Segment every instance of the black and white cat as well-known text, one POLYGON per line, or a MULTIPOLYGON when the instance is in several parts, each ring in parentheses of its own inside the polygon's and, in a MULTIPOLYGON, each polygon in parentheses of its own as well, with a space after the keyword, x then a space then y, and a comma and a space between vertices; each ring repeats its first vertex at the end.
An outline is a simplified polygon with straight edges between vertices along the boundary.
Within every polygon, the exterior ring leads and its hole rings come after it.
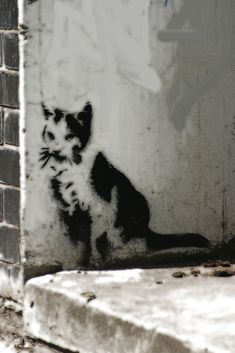
POLYGON ((211 244, 205 237, 195 234, 174 234, 170 235, 153 233, 149 228, 150 214, 148 204, 144 196, 138 192, 125 175, 110 163, 102 152, 95 150, 92 145, 91 135, 93 111, 92 104, 88 101, 80 112, 72 113, 57 108, 52 110, 42 104, 46 123, 42 133, 42 137, 45 145, 41 148, 40 159, 43 168, 47 167, 50 172, 50 186, 58 205, 58 210, 61 221, 66 225, 67 234, 73 242, 82 241, 85 245, 86 251, 84 255, 84 262, 89 262, 91 256, 104 262, 109 252, 122 246, 135 239, 144 239, 147 247, 153 251, 177 247, 207 247, 211 244))

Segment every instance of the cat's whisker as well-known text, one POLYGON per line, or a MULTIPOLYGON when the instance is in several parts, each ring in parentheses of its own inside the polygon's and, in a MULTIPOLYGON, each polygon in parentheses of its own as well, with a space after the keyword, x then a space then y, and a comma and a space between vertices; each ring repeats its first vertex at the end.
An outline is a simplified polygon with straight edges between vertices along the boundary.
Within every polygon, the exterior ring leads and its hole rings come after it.
POLYGON ((74 150, 73 152, 74 153, 72 154, 77 156, 81 154, 77 151, 75 150, 74 150))
POLYGON ((78 153, 73 152, 73 161, 77 164, 79 164, 81 161, 81 155, 77 152, 78 153))
POLYGON ((49 155, 41 167, 42 168, 44 168, 50 159, 52 157, 49 155))
POLYGON ((40 161, 42 161, 48 158, 51 158, 51 154, 47 153, 46 153, 44 154, 43 154, 39 160, 40 161))
POLYGON ((45 155, 50 155, 49 151, 44 151, 40 152, 41 156, 42 154, 45 155))
POLYGON ((48 158, 48 155, 46 155, 42 156, 39 160, 40 161, 42 161, 48 158))

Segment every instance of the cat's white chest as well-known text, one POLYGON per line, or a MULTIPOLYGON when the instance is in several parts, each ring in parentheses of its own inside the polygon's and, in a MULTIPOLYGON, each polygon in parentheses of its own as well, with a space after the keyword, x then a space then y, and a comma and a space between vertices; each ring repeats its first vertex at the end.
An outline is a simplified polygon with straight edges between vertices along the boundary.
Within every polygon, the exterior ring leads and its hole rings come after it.
POLYGON ((105 233, 109 242, 115 247, 119 247, 121 243, 120 235, 121 230, 114 227, 117 211, 118 196, 116 186, 111 191, 111 201, 107 202, 100 197, 95 190, 91 178, 91 173, 94 162, 94 158, 83 161, 78 165, 74 165, 67 168, 57 178, 60 184, 60 192, 63 200, 66 204, 61 204, 60 207, 61 207, 73 217, 80 217, 76 212, 78 206, 83 211, 87 211, 92 221, 91 230, 91 239, 92 253, 97 260, 100 256, 96 249, 96 241, 101 235, 105 233))
POLYGON ((90 175, 91 171, 89 167, 81 162, 81 164, 70 167, 69 170, 64 172, 59 178, 60 184, 61 182, 60 189, 61 193, 64 200, 68 205, 67 210, 71 216, 73 214, 76 205, 79 204, 80 208, 85 211, 90 209, 94 207, 95 203, 95 194, 92 188, 91 184, 90 175))

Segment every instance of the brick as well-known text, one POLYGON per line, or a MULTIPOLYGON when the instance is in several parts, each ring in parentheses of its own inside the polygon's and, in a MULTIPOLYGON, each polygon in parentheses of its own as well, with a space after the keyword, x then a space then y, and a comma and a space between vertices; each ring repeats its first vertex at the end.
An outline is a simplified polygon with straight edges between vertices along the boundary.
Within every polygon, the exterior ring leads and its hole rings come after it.
POLYGON ((9 111, 11 112, 5 112, 4 115, 4 133, 5 143, 17 146, 19 146, 19 112, 9 111))
MULTIPOLYGON (((2 261, 0 261, 0 272, 1 280, 0 291, 0 295, 4 297, 11 298, 16 301, 20 303, 22 302, 23 290, 23 274, 22 267, 17 263, 11 264, 13 263, 9 263, 2 261)), ((1 353, 5 353, 6 353, 4 349, 4 352, 2 350, 1 353)))
POLYGON ((9 107, 13 107, 18 108, 19 106, 19 99, 18 95, 19 79, 18 74, 12 74, 4 72, 0 72, 0 105, 1 105, 9 107))
POLYGON ((0 150, 0 183, 2 182, 11 185, 15 186, 19 186, 19 152, 6 149, 4 150, 0 150))
POLYGON ((4 63, 7 68, 10 69, 18 70, 19 68, 19 42, 18 35, 14 33, 5 33, 2 37, 2 44, 3 52, 2 54, 4 63))
POLYGON ((13 225, 18 226, 19 226, 20 222, 19 209, 20 211, 20 193, 18 190, 12 189, 5 189, 4 192, 3 202, 4 216, 4 221, 13 225))
POLYGON ((3 120, 3 111, 0 107, 0 145, 4 144, 3 143, 3 125, 4 127, 3 120))
POLYGON ((15 263, 20 260, 19 259, 19 244, 20 230, 6 226, 0 226, 0 257, 4 260, 14 263, 15 263))
POLYGON ((0 222, 4 221, 3 220, 3 191, 4 190, 0 189, 0 222))
POLYGON ((5 29, 17 29, 18 25, 18 5, 17 0, 0 0, 0 28, 5 29))

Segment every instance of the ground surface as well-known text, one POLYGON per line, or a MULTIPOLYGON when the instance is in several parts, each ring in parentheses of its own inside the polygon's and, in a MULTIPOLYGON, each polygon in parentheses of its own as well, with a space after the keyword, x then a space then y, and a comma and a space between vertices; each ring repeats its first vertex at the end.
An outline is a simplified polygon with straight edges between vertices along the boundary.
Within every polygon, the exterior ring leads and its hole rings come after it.
POLYGON ((24 308, 26 329, 31 335, 75 352, 88 353, 235 353, 235 299, 234 295, 235 281, 235 266, 223 261, 218 261, 205 264, 200 267, 190 268, 110 271, 90 272, 79 271, 63 272, 30 280, 27 285, 24 308))
POLYGON ((51 347, 47 346, 41 342, 25 337, 23 330, 22 307, 16 303, 10 300, 4 299, 0 297, 0 353, 61 353, 61 352, 51 347))

